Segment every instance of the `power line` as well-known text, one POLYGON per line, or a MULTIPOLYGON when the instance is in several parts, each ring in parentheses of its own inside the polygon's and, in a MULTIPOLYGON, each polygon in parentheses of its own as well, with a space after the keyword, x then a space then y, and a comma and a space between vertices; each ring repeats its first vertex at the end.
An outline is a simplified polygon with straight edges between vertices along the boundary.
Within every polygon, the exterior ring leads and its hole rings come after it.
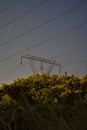
MULTIPOLYGON (((5 24, 0 27, 0 29, 2 29, 8 25, 18 20, 23 17, 29 13, 43 4, 47 1, 49 0, 46 0, 44 1, 41 3, 40 3, 31 9, 25 12, 19 16, 5 24)), ((75 9, 76 9, 83 5, 87 3, 87 1, 85 1, 67 10, 62 13, 59 14, 52 18, 47 21, 45 21, 47 22, 42 24, 45 24, 50 23, 52 21, 56 20, 57 18, 62 16, 74 10, 75 9)))
POLYGON ((68 29, 65 31, 55 35, 43 41, 31 46, 30 47, 18 52, 14 54, 4 58, 0 60, 0 62, 3 62, 12 58, 24 52, 35 48, 47 43, 49 41, 55 39, 64 35, 68 33, 73 31, 74 30, 78 29, 86 25, 87 25, 87 22, 85 22, 80 24, 79 24, 69 29, 68 29))
POLYGON ((64 53, 59 55, 56 55, 50 58, 58 58, 68 55, 72 55, 74 52, 74 54, 79 53, 85 51, 83 52, 87 51, 87 49, 82 49, 84 50, 76 50, 69 52, 64 53))
POLYGON ((15 1, 5 8, 1 10, 0 9, 0 14, 4 13, 5 12, 10 8, 15 5, 18 1, 19 0, 15 0, 15 1))
MULTIPOLYGON (((59 18, 68 13, 72 11, 77 8, 78 8, 83 5, 87 3, 87 1, 83 2, 77 5, 70 9, 69 9, 58 15, 57 15, 54 17, 38 25, 25 32, 24 32, 13 38, 0 44, 0 47, 2 47, 8 44, 9 44, 14 41, 32 32, 47 24, 50 23, 58 18, 59 18)), ((11 24, 11 23, 10 22, 10 24, 11 24)))
POLYGON ((33 61, 36 61, 40 63, 40 66, 39 68, 43 74, 44 73, 46 72, 42 71, 44 70, 43 67, 44 67, 43 64, 46 63, 44 64, 49 64, 49 66, 47 72, 45 73, 50 74, 54 66, 58 66, 60 69, 60 74, 61 72, 61 64, 58 64, 56 61, 56 60, 49 59, 41 57, 33 56, 29 54, 27 55, 21 56, 21 65, 23 63, 23 59, 27 59, 31 61, 31 67, 32 71, 36 74, 40 74, 38 73, 39 71, 38 72, 33 61))
POLYGON ((43 1, 39 3, 30 9, 26 11, 22 14, 18 16, 12 20, 5 24, 1 26, 0 25, 0 29, 2 29, 9 25, 10 24, 11 24, 20 19, 26 15, 30 13, 34 10, 38 8, 42 5, 46 3, 48 0, 43 0, 43 1))

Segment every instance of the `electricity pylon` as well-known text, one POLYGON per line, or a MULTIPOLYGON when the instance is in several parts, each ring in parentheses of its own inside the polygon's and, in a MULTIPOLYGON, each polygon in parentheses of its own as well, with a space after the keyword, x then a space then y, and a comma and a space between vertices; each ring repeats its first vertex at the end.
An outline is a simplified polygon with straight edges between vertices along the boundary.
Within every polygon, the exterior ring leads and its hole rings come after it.
POLYGON ((34 56, 33 56, 29 54, 22 56, 21 57, 21 65, 23 61, 23 58, 29 59, 30 60, 31 68, 34 74, 39 74, 39 73, 36 68, 34 62, 35 61, 41 62, 40 63, 40 70, 43 74, 44 72, 45 74, 44 69, 43 63, 45 63, 49 65, 48 70, 47 70, 46 74, 50 74, 51 73, 54 66, 55 65, 59 67, 59 72, 61 75, 61 65, 59 64, 57 64, 56 60, 53 60, 45 58, 34 56))

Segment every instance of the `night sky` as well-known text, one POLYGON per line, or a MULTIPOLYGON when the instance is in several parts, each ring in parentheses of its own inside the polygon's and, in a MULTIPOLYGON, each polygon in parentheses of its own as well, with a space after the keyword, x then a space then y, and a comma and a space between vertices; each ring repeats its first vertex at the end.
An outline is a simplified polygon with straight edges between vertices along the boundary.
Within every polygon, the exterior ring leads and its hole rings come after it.
MULTIPOLYGON (((34 56, 43 57, 49 59, 55 59, 57 63, 62 65, 61 72, 63 74, 66 72, 71 75, 73 74, 77 76, 82 76, 87 73, 87 1, 85 0, 0 0, 0 84, 5 83, 9 83, 16 79, 17 78, 26 77, 33 74, 32 70, 31 69, 30 61, 28 59, 24 59, 22 65, 20 64, 21 60, 21 56, 23 56, 27 54, 30 54, 34 56)), ((53 73, 55 73, 59 74, 59 68, 58 66, 54 66, 53 73)), ((38 70, 39 72, 40 63, 36 62, 35 61, 35 66, 38 70)), ((46 66, 44 66, 45 72, 46 70, 46 66)))

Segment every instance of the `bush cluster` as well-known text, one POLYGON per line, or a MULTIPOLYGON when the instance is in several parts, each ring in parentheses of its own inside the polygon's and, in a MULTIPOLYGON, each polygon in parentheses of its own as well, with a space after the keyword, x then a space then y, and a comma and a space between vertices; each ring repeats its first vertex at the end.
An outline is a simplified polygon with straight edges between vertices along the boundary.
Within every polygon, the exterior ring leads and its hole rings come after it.
POLYGON ((54 74, 50 75, 46 75, 42 74, 44 75, 36 75, 30 76, 24 79, 23 78, 19 79, 17 79, 10 84, 3 84, 0 88, 0 129, 7 130, 58 130, 77 130, 77 129, 81 130, 85 130, 87 129, 86 125, 87 119, 87 75, 83 76, 82 78, 76 77, 72 75, 61 75, 59 76, 54 74))

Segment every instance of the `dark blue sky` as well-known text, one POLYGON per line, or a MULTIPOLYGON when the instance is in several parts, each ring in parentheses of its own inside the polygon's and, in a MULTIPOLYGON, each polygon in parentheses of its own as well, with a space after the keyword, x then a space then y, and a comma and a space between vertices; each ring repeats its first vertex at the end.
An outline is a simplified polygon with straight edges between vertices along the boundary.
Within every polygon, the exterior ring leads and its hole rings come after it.
MULTIPOLYGON (((63 75, 65 71, 69 74, 74 74, 80 76, 81 76, 87 73, 87 19, 87 4, 86 0, 46 0, 48 1, 40 0, 0 0, 0 83, 4 83, 2 82, 8 83, 19 77, 25 77, 32 74, 29 61, 24 59, 22 67, 20 64, 20 60, 22 55, 30 54, 36 56, 52 59, 56 59, 57 63, 61 64, 62 66, 62 73, 63 75), (33 45, 37 45, 43 42, 43 43, 36 47, 33 45), (32 46, 32 49, 28 50, 27 49, 31 48, 32 46), (56 37, 52 39, 55 35, 56 37), (22 53, 23 50, 27 50, 23 52, 22 53), (43 3, 41 2, 44 1, 43 3), (47 42, 45 41, 48 40, 47 42), (21 53, 19 54, 16 53, 21 53), (13 56, 16 55, 15 57, 13 56)), ((55 66, 53 72, 59 73, 59 68, 55 66)), ((36 64, 35 62, 37 69, 40 64, 36 62, 36 64)))

